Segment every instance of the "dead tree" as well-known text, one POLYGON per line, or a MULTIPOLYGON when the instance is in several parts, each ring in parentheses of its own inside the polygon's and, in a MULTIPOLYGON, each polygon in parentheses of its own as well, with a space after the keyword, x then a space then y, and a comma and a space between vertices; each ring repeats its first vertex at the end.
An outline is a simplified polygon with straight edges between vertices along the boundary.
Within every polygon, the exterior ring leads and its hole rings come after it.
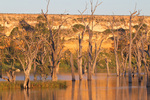
POLYGON ((98 49, 95 54, 94 62, 92 62, 92 41, 93 33, 93 29, 95 25, 94 24, 94 14, 96 10, 96 8, 103 2, 100 3, 97 1, 95 6, 93 6, 93 1, 92 0, 90 1, 91 7, 91 13, 89 23, 86 28, 87 28, 87 29, 89 36, 89 40, 88 55, 88 76, 87 80, 91 81, 92 79, 92 72, 94 72, 97 60, 97 58, 101 50, 101 45, 104 39, 101 40, 100 45, 98 49), (91 26, 91 31, 90 28, 90 24, 91 26))
POLYGON ((88 79, 89 81, 92 80, 92 69, 91 71, 92 67, 91 69, 92 65, 92 35, 93 35, 90 31, 89 27, 87 27, 89 32, 88 31, 89 35, 89 43, 88 56, 88 79))
POLYGON ((79 80, 82 80, 82 46, 83 34, 81 38, 79 33, 79 46, 78 59, 78 68, 79 76, 79 80))
POLYGON ((139 31, 143 24, 143 22, 142 22, 136 31, 135 35, 133 38, 132 31, 132 21, 134 17, 139 15, 139 12, 138 15, 136 10, 135 12, 131 13, 129 23, 129 36, 130 34, 129 39, 129 44, 130 42, 129 47, 129 67, 128 71, 129 83, 132 83, 132 78, 131 74, 132 64, 131 65, 132 59, 132 48, 133 42, 136 38, 139 31))
POLYGON ((35 60, 33 61, 37 61, 33 63, 36 64, 37 68, 36 70, 38 71, 42 78, 42 80, 43 82, 46 78, 49 72, 48 63, 47 64, 48 60, 48 55, 47 57, 48 52, 47 52, 45 47, 44 44, 45 43, 41 43, 39 50, 39 51, 35 60))
MULTIPOLYGON (((79 43, 79 50, 78 50, 78 61, 77 62, 78 62, 78 73, 79 73, 79 80, 82 80, 82 73, 83 71, 82 71, 83 55, 82 55, 82 41, 83 41, 84 35, 86 31, 86 24, 82 14, 83 15, 84 13, 87 10, 87 7, 86 7, 83 12, 81 12, 79 11, 80 14, 82 18, 82 22, 84 24, 84 29, 83 28, 81 33, 79 33, 79 35, 78 35, 78 40, 80 41, 78 43, 79 43)), ((80 28, 79 28, 80 29, 80 28)), ((80 30, 79 31, 80 31, 80 30)))
POLYGON ((126 73, 127 69, 126 71, 127 67, 126 69, 127 65, 128 55, 128 53, 124 51, 128 51, 126 50, 127 48, 126 46, 125 48, 121 50, 122 64, 121 62, 123 69, 123 76, 126 76, 126 73))
POLYGON ((141 47, 141 43, 140 42, 142 41, 136 41, 136 48, 134 49, 135 53, 136 60, 137 66, 137 71, 138 77, 138 81, 141 82, 141 64, 142 66, 141 62, 142 58, 141 57, 141 53, 140 49, 141 47))
POLYGON ((2 76, 0 78, 5 80, 9 82, 15 83, 16 79, 16 77, 15 72, 19 72, 21 70, 17 69, 13 68, 15 69, 11 68, 6 71, 7 78, 2 76))
POLYGON ((87 60, 84 56, 84 65, 83 74, 87 73, 87 60))
POLYGON ((147 57, 147 53, 149 55, 147 51, 145 53, 145 43, 146 45, 148 41, 146 40, 148 40, 147 33, 147 28, 145 34, 142 33, 143 39, 142 37, 141 44, 141 50, 140 50, 142 54, 142 60, 144 64, 145 71, 145 75, 148 75, 148 70, 149 72, 148 68, 148 64, 146 59, 147 57), (144 36, 143 37, 143 35, 144 35, 144 36))
POLYGON ((33 36, 33 32, 22 31, 20 36, 18 39, 17 37, 15 41, 18 47, 18 50, 16 56, 17 54, 17 58, 21 64, 22 67, 25 75, 25 78, 23 87, 26 88, 30 88, 30 74, 31 68, 33 64, 33 62, 37 55, 39 47, 40 42, 41 44, 41 40, 39 40, 39 38, 35 33, 33 36))
POLYGON ((60 61, 62 57, 62 52, 63 46, 61 40, 61 35, 60 33, 62 25, 66 22, 68 18, 64 18, 63 20, 62 16, 60 16, 61 18, 61 22, 58 28, 59 29, 53 30, 53 26, 54 18, 52 18, 51 23, 53 24, 50 24, 47 16, 48 14, 47 15, 48 11, 48 8, 50 0, 48 0, 47 9, 46 13, 43 13, 43 10, 42 13, 42 14, 44 17, 48 26, 49 31, 50 32, 46 34, 48 35, 43 36, 42 35, 43 39, 48 46, 47 46, 49 53, 50 57, 49 55, 49 59, 51 72, 52 81, 57 81, 57 70, 59 66, 60 61))
POLYGON ((114 45, 114 52, 115 56, 116 68, 117 76, 120 76, 120 71, 119 60, 117 51, 118 49, 119 35, 117 30, 117 32, 114 32, 115 19, 114 15, 112 21, 110 21, 110 28, 109 28, 111 31, 113 35, 114 45), (115 34, 116 33, 116 36, 115 34))

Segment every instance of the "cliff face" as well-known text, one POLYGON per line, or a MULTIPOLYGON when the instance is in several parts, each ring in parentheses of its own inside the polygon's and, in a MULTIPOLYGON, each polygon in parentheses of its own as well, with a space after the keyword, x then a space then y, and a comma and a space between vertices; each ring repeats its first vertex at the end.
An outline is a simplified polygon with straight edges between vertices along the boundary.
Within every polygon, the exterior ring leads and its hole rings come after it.
MULTIPOLYGON (((4 33, 8 36, 9 36, 11 32, 14 28, 19 26, 19 21, 23 19, 29 24, 32 26, 34 26, 38 23, 37 19, 39 15, 40 14, 0 14, 0 33, 4 33)), ((72 26, 78 24, 84 25, 83 24, 82 16, 78 15, 48 15, 48 18, 53 25, 53 28, 56 29, 58 28, 62 21, 62 19, 67 19, 67 21, 62 25, 62 29, 72 29, 72 26)), ((110 27, 110 21, 112 20, 112 16, 94 16, 94 20, 93 22, 94 26, 93 31, 100 33, 102 33, 107 29, 110 27)), ((70 35, 63 35, 62 37, 65 41, 64 43, 65 49, 69 49, 74 51, 74 50, 78 48, 78 44, 77 44, 78 40, 77 40, 79 32, 75 32, 70 35), (72 44, 76 44, 76 45, 72 45, 72 44)), ((125 29, 129 29, 129 20, 130 16, 115 16, 115 19, 116 23, 114 29, 118 29, 121 28, 125 29)), ((108 38, 112 37, 112 34, 109 34, 105 40, 102 46, 104 48, 111 48, 112 46, 113 41, 108 38)), ((132 26, 138 25, 140 23, 142 16, 138 17, 135 17, 133 20, 132 26)), ((87 50, 88 44, 88 34, 85 34, 84 39, 83 46, 84 44, 84 49, 87 50)), ((150 17, 146 16, 145 18, 144 16, 144 25, 145 23, 148 27, 148 31, 149 29, 150 21, 150 17)), ((85 22, 85 24, 88 24, 90 19, 90 16, 88 15, 84 15, 83 18, 85 22)), ((99 34, 99 39, 101 38, 103 34, 99 34)), ((95 37, 96 38, 97 37, 93 36, 93 41, 95 37)), ((133 31, 135 31, 134 29, 133 31)))
MULTIPOLYGON (((38 14, 0 14, 0 25, 5 27, 4 33, 8 35, 10 34, 10 29, 11 31, 14 27, 18 26, 20 20, 24 19, 26 21, 31 25, 34 26, 37 22, 37 17, 40 15, 38 14)), ((58 28, 59 22, 62 20, 60 19, 68 18, 67 21, 67 23, 63 24, 63 28, 67 29, 74 25, 75 24, 83 24, 82 21, 82 16, 78 15, 48 15, 48 18, 51 19, 53 18, 54 20, 54 25, 53 23, 54 27, 53 25, 54 28, 58 28)), ((108 22, 110 22, 112 18, 112 16, 94 16, 94 26, 95 24, 94 31, 104 32, 103 31, 109 28, 107 27, 111 24, 108 22)), ((129 20, 129 16, 115 16, 116 21, 118 22, 116 26, 115 27, 116 29, 121 28, 128 29, 129 27, 129 23, 128 25, 129 20), (124 23, 125 22, 127 23, 124 23)), ((133 21, 132 26, 137 25, 140 21, 142 16, 140 16, 133 19, 133 21)), ((150 24, 150 17, 147 16, 143 19, 145 19, 145 25, 146 23, 148 27, 150 24)), ((89 15, 85 15, 83 16, 86 23, 88 23, 89 19, 89 15)))

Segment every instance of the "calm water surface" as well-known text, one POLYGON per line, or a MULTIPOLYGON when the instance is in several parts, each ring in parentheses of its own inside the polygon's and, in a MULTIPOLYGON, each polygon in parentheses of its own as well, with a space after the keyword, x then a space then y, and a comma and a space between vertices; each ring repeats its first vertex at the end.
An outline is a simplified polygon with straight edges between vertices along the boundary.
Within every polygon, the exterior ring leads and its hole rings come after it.
MULTIPOLYGON (((86 82, 86 74, 84 77, 83 81, 78 81, 78 80, 74 82, 71 81, 71 75, 69 74, 59 74, 58 77, 59 80, 66 80, 67 82, 67 88, 65 89, 57 89, 53 90, 49 89, 40 89, 20 90, 6 90, 0 91, 0 100, 150 100, 150 89, 147 89, 146 86, 146 78, 145 76, 140 84, 139 84, 137 80, 137 77, 134 77, 133 80, 132 84, 128 84, 128 80, 126 76, 126 78, 121 77, 119 78, 114 75, 111 76, 107 78, 107 75, 105 74, 97 74, 93 76, 93 80, 88 82, 87 80, 86 82)), ((22 74, 21 76, 17 76, 17 80, 24 79, 22 74)), ((33 79, 33 77, 31 74, 31 79, 33 79)), ((76 78, 78 79, 78 77, 76 74, 76 78)), ((50 77, 47 78, 50 79, 50 77)))

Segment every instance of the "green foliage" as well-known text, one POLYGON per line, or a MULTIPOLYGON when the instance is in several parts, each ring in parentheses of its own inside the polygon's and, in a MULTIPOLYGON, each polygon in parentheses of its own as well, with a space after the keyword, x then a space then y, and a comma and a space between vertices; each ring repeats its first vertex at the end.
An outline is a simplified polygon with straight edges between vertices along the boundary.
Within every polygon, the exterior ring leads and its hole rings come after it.
POLYGON ((45 21, 46 20, 43 15, 39 15, 37 18, 37 21, 45 21))
POLYGON ((43 34, 48 34, 49 32, 48 27, 47 29, 47 24, 43 23, 44 22, 40 22, 36 24, 35 29, 36 31, 42 35, 43 34))
POLYGON ((63 58, 61 59, 59 67, 60 67, 60 71, 58 72, 71 72, 71 68, 70 64, 71 66, 70 61, 70 51, 68 50, 63 54, 63 58))
MULTIPOLYGON (((44 82, 38 81, 35 82, 33 81, 32 80, 30 84, 32 89, 35 88, 33 89, 42 88, 48 88, 53 89, 60 88, 58 89, 64 88, 68 87, 67 86, 65 81, 56 81, 58 82, 48 81, 44 82)), ((5 82, 0 82, 0 90, 11 89, 22 89, 23 87, 23 83, 25 82, 21 81, 16 81, 15 83, 5 82)))
POLYGON ((38 65, 36 70, 36 74, 39 74, 40 76, 44 75, 46 79, 50 73, 50 70, 48 66, 46 65, 38 65))
POLYGON ((66 61, 61 61, 60 65, 58 66, 60 67, 59 70, 60 73, 64 73, 71 72, 71 69, 70 64, 67 64, 66 61))
POLYGON ((56 82, 49 81, 43 82, 37 81, 39 82, 33 82, 32 80, 31 84, 31 88, 47 88, 54 89, 58 88, 61 89, 62 88, 66 88, 67 86, 65 81, 54 81, 56 82))
POLYGON ((107 34, 112 33, 110 29, 106 29, 106 30, 102 32, 105 34, 107 34))
POLYGON ((29 24, 23 19, 19 21, 19 23, 23 30, 24 28, 25 30, 30 32, 33 31, 34 31, 34 27, 29 24))
POLYGON ((87 18, 77 18, 78 21, 81 22, 84 20, 85 21, 87 21, 87 18))
POLYGON ((125 19, 123 18, 120 19, 121 22, 125 22, 125 19))
POLYGON ((139 26, 141 25, 134 25, 133 28, 135 28, 137 31, 139 27, 140 27, 140 30, 145 30, 147 28, 147 24, 144 23, 141 27, 139 26))
POLYGON ((73 26, 73 31, 76 32, 80 30, 84 30, 85 28, 85 26, 81 24, 76 24, 74 25, 73 26))
POLYGON ((2 35, 0 37, 0 46, 3 46, 3 48, 6 44, 6 40, 5 42, 6 38, 6 37, 2 35))
POLYGON ((71 29, 61 29, 60 32, 63 36, 67 35, 65 36, 72 35, 72 33, 73 33, 71 29))
POLYGON ((115 69, 116 65, 115 64, 115 57, 114 53, 109 52, 111 53, 101 52, 100 55, 101 61, 100 59, 99 65, 101 65, 100 68, 102 69, 106 69, 105 57, 106 59, 106 56, 109 61, 110 59, 109 66, 110 69, 115 69))

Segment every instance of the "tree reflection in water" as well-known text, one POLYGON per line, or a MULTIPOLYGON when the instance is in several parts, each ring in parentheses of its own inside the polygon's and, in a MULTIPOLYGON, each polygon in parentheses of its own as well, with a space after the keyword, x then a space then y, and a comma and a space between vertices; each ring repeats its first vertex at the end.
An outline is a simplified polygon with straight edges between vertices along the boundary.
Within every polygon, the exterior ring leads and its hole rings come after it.
POLYGON ((92 81, 87 81, 88 83, 88 90, 89 100, 92 100, 92 81))
POLYGON ((147 90, 147 100, 150 100, 150 87, 148 87, 147 90))
POLYGON ((128 84, 128 79, 127 79, 124 77, 120 77, 113 76, 107 77, 107 75, 97 75, 98 78, 95 78, 95 80, 89 81, 85 80, 72 82, 73 81, 67 81, 67 83, 68 87, 65 89, 39 89, 21 90, 6 90, 0 91, 0 100, 150 100, 150 88, 146 88, 146 84, 145 79, 147 78, 143 78, 143 81, 139 84, 136 76, 135 79, 134 77, 132 84, 128 84))
POLYGON ((75 81, 72 81, 72 100, 74 100, 74 96, 75 92, 74 94, 75 88, 75 81))

